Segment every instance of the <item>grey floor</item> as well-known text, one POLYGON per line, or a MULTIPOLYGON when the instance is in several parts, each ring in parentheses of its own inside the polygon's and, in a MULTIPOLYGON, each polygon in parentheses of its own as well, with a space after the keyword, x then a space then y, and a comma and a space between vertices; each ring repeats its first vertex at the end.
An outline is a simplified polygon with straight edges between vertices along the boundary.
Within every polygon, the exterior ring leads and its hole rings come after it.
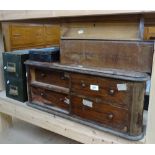
POLYGON ((13 127, 12 127, 9 129, 8 129, 2 133, 0 133, 0 144, 78 144, 78 142, 72 140, 62 136, 49 131, 43 129, 33 125, 17 119, 13 119, 13 127))

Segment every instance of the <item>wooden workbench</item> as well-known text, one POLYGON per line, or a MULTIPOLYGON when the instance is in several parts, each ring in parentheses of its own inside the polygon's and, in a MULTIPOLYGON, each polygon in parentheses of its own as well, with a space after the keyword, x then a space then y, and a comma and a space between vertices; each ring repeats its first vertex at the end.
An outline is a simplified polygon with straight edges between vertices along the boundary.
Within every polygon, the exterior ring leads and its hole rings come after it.
POLYGON ((35 109, 32 108, 26 105, 26 103, 22 103, 6 97, 5 95, 5 91, 1 91, 3 92, 0 92, 0 129, 1 133, 7 128, 12 126, 12 117, 15 117, 19 119, 43 128, 61 135, 77 141, 83 143, 111 143, 122 143, 120 144, 127 143, 145 143, 145 136, 142 140, 138 141, 130 141, 108 133, 101 131, 95 129, 75 122, 68 120, 64 118, 35 109))

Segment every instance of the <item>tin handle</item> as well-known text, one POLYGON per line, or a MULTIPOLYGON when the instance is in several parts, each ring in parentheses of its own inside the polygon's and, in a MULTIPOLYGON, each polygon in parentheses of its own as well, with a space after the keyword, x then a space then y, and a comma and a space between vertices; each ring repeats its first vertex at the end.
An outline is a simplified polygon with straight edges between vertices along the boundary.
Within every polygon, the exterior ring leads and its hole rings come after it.
POLYGON ((14 96, 18 96, 18 88, 19 87, 15 86, 10 85, 9 94, 14 96))
POLYGON ((15 73, 16 71, 16 64, 14 63, 9 62, 8 61, 7 66, 5 66, 6 71, 8 72, 15 73))

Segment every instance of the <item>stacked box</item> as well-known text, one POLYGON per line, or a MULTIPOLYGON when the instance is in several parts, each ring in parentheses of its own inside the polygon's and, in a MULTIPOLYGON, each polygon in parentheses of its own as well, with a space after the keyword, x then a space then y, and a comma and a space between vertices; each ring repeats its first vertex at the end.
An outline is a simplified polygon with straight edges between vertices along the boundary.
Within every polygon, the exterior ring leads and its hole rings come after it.
POLYGON ((24 64, 24 63, 29 57, 29 51, 27 50, 19 50, 21 51, 7 52, 3 53, 3 64, 4 70, 5 82, 6 92, 6 96, 22 102, 28 101, 27 100, 27 87, 26 72, 26 68, 24 64))

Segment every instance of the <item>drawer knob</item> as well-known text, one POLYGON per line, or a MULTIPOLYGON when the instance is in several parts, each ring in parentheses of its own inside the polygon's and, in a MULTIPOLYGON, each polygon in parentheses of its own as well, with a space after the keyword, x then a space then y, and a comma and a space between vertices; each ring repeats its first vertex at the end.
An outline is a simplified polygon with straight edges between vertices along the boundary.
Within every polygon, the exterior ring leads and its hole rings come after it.
POLYGON ((110 95, 114 95, 115 91, 116 90, 110 89, 109 92, 110 95))
POLYGON ((65 80, 65 77, 63 76, 62 75, 61 80, 65 80))
POLYGON ((41 73, 41 77, 45 77, 46 75, 47 74, 41 73))
POLYGON ((112 120, 114 116, 113 114, 109 114, 108 117, 109 120, 112 120))
POLYGON ((85 83, 81 83, 82 88, 83 87, 86 87, 86 84, 85 83))
POLYGON ((124 126, 123 131, 126 132, 127 132, 128 128, 127 126, 124 126))
POLYGON ((46 95, 43 93, 39 94, 43 97, 46 95))

